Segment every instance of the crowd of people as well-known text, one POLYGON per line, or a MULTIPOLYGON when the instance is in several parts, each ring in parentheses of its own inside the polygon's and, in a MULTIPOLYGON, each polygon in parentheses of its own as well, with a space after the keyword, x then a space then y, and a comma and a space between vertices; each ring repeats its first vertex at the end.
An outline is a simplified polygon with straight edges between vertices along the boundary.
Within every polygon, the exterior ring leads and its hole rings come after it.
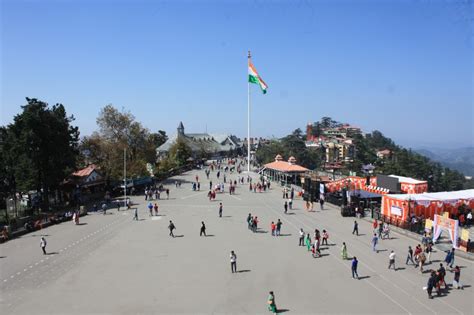
MULTIPOLYGON (((237 160, 231 160, 225 166, 219 162, 212 164, 203 171, 209 182, 209 188, 208 197, 210 201, 216 200, 216 194, 225 194, 225 185, 229 184, 229 194, 234 195, 238 186, 248 184, 249 192, 260 193, 270 190, 271 185, 270 181, 262 177, 255 182, 250 176, 240 176, 240 167, 245 163, 237 160), (214 185, 211 179, 211 172, 215 172, 218 183, 214 185), (237 178, 230 179, 236 170, 238 174, 237 178)), ((446 279, 446 268, 450 268, 454 275, 453 280, 453 288, 463 288, 460 281, 461 271, 459 266, 454 264, 455 258, 455 250, 453 249, 447 253, 444 261, 446 267, 441 263, 437 270, 430 269, 427 284, 424 288, 428 293, 429 299, 433 298, 433 289, 439 296, 442 292, 442 288, 447 289, 446 279)), ((322 246, 330 246, 328 230, 322 228, 322 232, 316 228, 312 234, 302 228, 299 231, 299 240, 298 245, 304 248, 314 258, 322 258, 322 246)), ((421 240, 421 244, 417 244, 414 249, 409 245, 406 258, 406 266, 410 263, 422 273, 428 264, 432 264, 431 257, 434 245, 429 235, 425 234, 421 240)), ((390 240, 390 224, 374 220, 372 224, 371 239, 372 252, 379 253, 378 245, 381 240, 390 240)), ((169 188, 159 187, 147 187, 144 192, 150 216, 158 216, 159 203, 152 200, 161 200, 161 193, 165 192, 168 200, 170 192, 169 188)), ((342 242, 340 250, 342 260, 350 260, 351 277, 359 280, 358 269, 359 262, 356 256, 348 258, 348 250, 346 242, 342 242)), ((293 203, 295 199, 295 189, 286 187, 282 189, 283 209, 284 214, 293 209, 293 203)), ((254 233, 259 232, 259 219, 257 215, 249 213, 246 219, 248 229, 254 233)), ((271 236, 280 237, 283 223, 279 218, 270 223, 271 236)), ((388 268, 397 271, 396 262, 397 253, 391 249, 388 255, 388 268)), ((230 254, 231 273, 237 273, 237 255, 233 249, 230 254)), ((273 312, 277 312, 274 293, 270 292, 268 300, 268 309, 273 312)), ((175 237, 176 225, 170 219, 168 227, 170 237, 175 237)), ((198 174, 192 184, 192 191, 199 191, 201 186, 198 174)), ((199 236, 207 237, 205 221, 201 221, 199 236)), ((353 224, 352 234, 359 237, 359 224, 356 219, 353 224)), ((222 219, 224 206, 220 201, 218 208, 218 217, 222 219)), ((40 245, 46 255, 46 239, 42 238, 40 245)), ((313 207, 312 203, 306 202, 305 209, 312 212, 313 207)), ((78 225, 79 215, 74 212, 74 222, 78 225)), ((138 208, 135 208, 134 219, 138 221, 138 208)), ((176 180, 175 184, 177 188, 181 187, 181 182, 176 180)), ((325 198, 321 198, 321 210, 323 208, 325 198)))

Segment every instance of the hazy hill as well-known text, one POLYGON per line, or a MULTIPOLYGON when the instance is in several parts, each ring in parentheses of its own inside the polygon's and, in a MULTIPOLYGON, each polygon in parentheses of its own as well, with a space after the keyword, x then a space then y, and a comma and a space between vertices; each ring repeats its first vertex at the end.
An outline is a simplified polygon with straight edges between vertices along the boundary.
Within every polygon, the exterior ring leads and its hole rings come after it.
POLYGON ((429 148, 423 148, 415 149, 416 152, 429 158, 432 160, 437 161, 441 163, 445 166, 463 173, 465 175, 470 176, 474 176, 474 147, 467 147, 463 148, 453 149, 429 148))

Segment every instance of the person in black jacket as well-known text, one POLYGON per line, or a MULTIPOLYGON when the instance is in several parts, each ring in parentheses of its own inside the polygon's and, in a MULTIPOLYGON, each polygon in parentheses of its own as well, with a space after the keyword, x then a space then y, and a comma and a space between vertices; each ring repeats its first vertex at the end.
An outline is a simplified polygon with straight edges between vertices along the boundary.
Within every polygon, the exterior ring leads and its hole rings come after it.
POLYGON ((170 236, 174 237, 173 238, 175 237, 173 232, 175 229, 176 228, 173 222, 172 223, 171 219, 168 227, 170 232, 169 235, 170 236))
POLYGON ((433 271, 431 274, 430 278, 428 279, 427 288, 428 295, 429 299, 433 299, 432 292, 433 289, 436 284, 437 280, 437 277, 436 272, 433 271))
POLYGON ((206 234, 206 230, 205 232, 206 228, 204 223, 202 220, 202 225, 200 231, 200 235, 201 237, 204 233, 205 238, 207 236, 206 234))

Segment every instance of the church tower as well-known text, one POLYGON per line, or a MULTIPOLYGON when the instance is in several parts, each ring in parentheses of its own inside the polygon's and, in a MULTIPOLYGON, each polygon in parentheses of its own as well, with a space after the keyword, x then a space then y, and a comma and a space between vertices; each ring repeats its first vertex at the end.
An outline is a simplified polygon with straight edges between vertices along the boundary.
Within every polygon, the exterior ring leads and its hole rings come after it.
POLYGON ((184 126, 182 122, 181 121, 177 129, 178 135, 179 136, 184 136, 184 126))

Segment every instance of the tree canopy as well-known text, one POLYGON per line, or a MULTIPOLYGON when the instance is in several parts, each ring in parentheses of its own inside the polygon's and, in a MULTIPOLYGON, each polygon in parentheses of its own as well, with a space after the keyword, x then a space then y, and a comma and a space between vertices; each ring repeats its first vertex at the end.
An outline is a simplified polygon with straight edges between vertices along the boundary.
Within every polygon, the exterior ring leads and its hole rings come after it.
POLYGON ((83 157, 83 164, 93 163, 99 166, 107 180, 117 180, 123 178, 123 171, 124 151, 126 148, 127 173, 129 177, 143 176, 148 174, 146 167, 147 163, 156 164, 156 148, 165 142, 167 139, 166 133, 161 130, 156 133, 152 133, 141 125, 130 112, 124 110, 120 111, 112 105, 108 105, 101 109, 97 119, 97 123, 99 127, 99 131, 94 132, 91 136, 84 137, 81 144, 81 150, 83 157))
POLYGON ((2 158, 0 169, 2 177, 7 179, 8 185, 4 182, 3 188, 14 185, 15 190, 25 191, 32 190, 42 191, 42 201, 47 208, 49 202, 48 194, 51 189, 58 188, 60 184, 75 168, 78 156, 79 131, 77 127, 73 126, 74 116, 67 116, 65 108, 62 104, 56 104, 51 107, 46 103, 34 98, 26 98, 27 104, 22 107, 22 112, 14 117, 14 122, 6 127, 2 127, 0 135, 1 139, 0 150, 2 158))
POLYGON ((304 135, 302 131, 298 128, 288 135, 279 140, 273 140, 268 144, 264 145, 257 150, 256 154, 257 162, 264 164, 268 163, 274 160, 275 156, 278 154, 282 155, 287 160, 290 156, 294 156, 299 164, 310 169, 315 169, 321 165, 322 161, 322 154, 320 150, 306 147, 304 135))

